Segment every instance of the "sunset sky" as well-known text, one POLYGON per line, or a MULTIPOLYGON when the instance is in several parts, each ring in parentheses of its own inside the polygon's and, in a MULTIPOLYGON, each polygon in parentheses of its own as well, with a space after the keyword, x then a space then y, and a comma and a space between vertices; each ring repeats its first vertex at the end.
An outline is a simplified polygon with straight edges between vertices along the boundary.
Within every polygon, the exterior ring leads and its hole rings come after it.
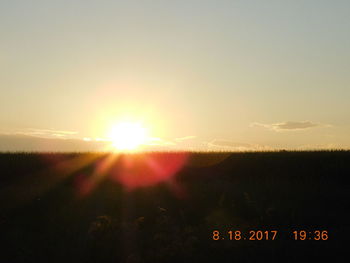
POLYGON ((278 0, 262 1, 197 0, 157 1, 89 1, 85 0, 37 1, 2 0, 0 5, 0 150, 85 150, 98 149, 108 143, 108 134, 113 126, 121 121, 141 122, 150 132, 149 146, 167 149, 216 149, 239 150, 350 148, 350 1, 335 0, 283 1, 278 0))

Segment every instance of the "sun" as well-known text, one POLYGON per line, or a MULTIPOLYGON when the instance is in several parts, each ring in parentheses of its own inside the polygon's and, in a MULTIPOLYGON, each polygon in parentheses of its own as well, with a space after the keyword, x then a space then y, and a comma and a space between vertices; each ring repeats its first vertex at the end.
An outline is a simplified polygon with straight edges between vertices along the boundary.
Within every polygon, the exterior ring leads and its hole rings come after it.
POLYGON ((113 126, 109 134, 109 138, 112 142, 112 146, 117 150, 126 151, 134 151, 147 142, 148 138, 148 134, 147 130, 141 123, 137 122, 121 122, 113 126))

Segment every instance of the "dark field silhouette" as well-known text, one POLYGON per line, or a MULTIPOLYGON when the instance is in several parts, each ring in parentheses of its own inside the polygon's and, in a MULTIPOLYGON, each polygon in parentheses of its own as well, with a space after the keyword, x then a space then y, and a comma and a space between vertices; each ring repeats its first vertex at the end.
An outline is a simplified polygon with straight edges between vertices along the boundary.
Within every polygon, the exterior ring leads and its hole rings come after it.
POLYGON ((1 248, 0 262, 302 262, 328 258, 336 262, 345 262, 349 229, 349 199, 350 151, 293 152, 234 153, 150 153, 120 156, 94 153, 49 154, 7 153, 0 154, 0 214, 1 248), (300 231, 306 232, 305 240, 295 240, 294 230, 300 239, 300 231), (270 231, 278 231, 273 241, 270 231), (213 235, 213 231, 219 231, 220 236, 213 235), (240 236, 236 235, 235 231, 240 231, 240 236), (263 237, 257 234, 261 230, 263 237))

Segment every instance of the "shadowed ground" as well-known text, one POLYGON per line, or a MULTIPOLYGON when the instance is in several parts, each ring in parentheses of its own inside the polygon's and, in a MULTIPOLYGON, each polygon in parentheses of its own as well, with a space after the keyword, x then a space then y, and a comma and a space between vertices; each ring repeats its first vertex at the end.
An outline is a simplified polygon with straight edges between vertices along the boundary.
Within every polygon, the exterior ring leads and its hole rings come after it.
POLYGON ((350 152, 343 151, 323 152, 210 153, 152 153, 120 156, 94 153, 80 154, 0 154, 0 200, 1 262, 254 262, 264 260, 282 262, 297 262, 329 257, 335 261, 345 259, 349 228, 349 196, 350 152), (275 240, 229 240, 229 230, 239 231, 249 239, 249 230, 278 231, 275 240), (294 241, 293 230, 328 231, 328 240, 314 240, 294 241), (220 230, 220 240, 213 240, 213 230, 220 230), (140 180, 129 180, 127 176, 140 176, 140 180))

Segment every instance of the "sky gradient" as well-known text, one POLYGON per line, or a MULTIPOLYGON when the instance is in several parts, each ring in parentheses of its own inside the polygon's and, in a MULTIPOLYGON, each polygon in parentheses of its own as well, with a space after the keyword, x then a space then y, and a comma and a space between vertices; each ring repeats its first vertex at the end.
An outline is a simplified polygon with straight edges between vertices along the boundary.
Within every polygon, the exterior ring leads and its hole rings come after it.
POLYGON ((305 1, 192 1, 21 1, 0 1, 0 151, 9 150, 80 150, 91 147, 105 138, 111 125, 123 117, 143 121, 151 128, 153 137, 165 148, 254 150, 279 149, 350 149, 350 30, 350 1, 331 1, 313 0, 305 1), (61 147, 59 142, 68 139, 74 141, 69 148, 61 147), (37 141, 53 139, 59 143, 47 143, 43 149, 37 141))

